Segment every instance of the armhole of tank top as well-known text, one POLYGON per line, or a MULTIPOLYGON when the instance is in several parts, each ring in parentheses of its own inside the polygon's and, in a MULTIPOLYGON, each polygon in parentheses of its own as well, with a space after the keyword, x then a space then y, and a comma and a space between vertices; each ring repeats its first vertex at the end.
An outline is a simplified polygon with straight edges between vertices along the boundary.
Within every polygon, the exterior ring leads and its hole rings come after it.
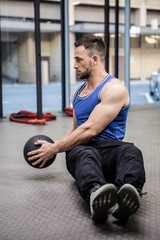
POLYGON ((108 74, 104 80, 104 82, 105 82, 98 95, 98 99, 101 100, 101 97, 100 99, 101 92, 104 86, 109 82, 114 79, 117 79, 110 74, 108 74), (106 83, 105 81, 109 78, 110 78, 106 83))
POLYGON ((130 106, 130 100, 129 103, 127 105, 122 108, 122 110, 128 109, 130 106))

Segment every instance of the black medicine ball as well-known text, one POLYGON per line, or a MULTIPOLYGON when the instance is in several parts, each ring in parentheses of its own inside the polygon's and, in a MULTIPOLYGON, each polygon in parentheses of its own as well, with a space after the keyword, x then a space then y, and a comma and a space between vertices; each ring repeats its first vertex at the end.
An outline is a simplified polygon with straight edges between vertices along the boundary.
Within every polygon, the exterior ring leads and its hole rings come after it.
MULTIPOLYGON (((28 158, 27 153, 31 151, 36 150, 42 146, 40 145, 35 145, 35 141, 36 142, 39 140, 44 140, 51 143, 54 143, 54 141, 50 138, 48 136, 42 135, 35 135, 28 139, 29 140, 25 143, 23 151, 23 154, 26 161, 29 165, 35 168, 39 168, 39 167, 42 163, 39 164, 35 166, 32 165, 33 161, 29 161, 28 158)), ((53 158, 49 159, 46 163, 42 168, 45 168, 51 165, 55 159, 56 158, 56 154, 53 158)))

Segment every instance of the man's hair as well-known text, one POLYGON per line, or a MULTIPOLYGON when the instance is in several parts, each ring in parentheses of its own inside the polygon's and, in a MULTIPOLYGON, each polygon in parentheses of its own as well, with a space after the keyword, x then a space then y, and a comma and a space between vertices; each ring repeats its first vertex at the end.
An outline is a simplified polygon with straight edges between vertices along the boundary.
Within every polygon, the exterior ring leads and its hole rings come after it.
POLYGON ((98 54, 102 62, 104 62, 106 53, 106 46, 102 38, 98 36, 90 35, 86 35, 88 36, 85 36, 77 40, 74 44, 75 47, 84 46, 84 48, 88 50, 89 57, 90 56, 92 56, 94 54, 98 54))

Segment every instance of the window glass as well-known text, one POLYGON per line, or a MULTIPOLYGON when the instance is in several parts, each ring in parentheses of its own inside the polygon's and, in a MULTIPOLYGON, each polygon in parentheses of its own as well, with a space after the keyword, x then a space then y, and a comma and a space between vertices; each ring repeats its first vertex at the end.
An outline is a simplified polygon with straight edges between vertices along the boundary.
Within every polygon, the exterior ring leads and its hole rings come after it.
MULTIPOLYGON (((3 106, 4 114, 8 114, 12 112, 17 112, 21 110, 37 111, 36 86, 36 67, 35 44, 35 25, 34 0, 27 1, 23 0, 0 0, 0 7, 1 52, 2 81, 3 83, 3 106)), ((62 110, 62 94, 68 90, 66 86, 62 88, 62 74, 64 70, 62 68, 63 52, 61 39, 62 35, 62 30, 61 25, 63 21, 61 11, 61 0, 40 0, 40 33, 41 55, 42 104, 43 104, 43 112, 50 111, 54 112, 62 110)), ((159 9, 159 0, 154 1, 150 0, 144 1, 137 0, 131 1, 130 16, 131 21, 130 34, 130 82, 145 80, 146 83, 150 79, 152 72, 156 71, 160 68, 159 64, 160 48, 160 31, 159 24, 160 20, 159 9)), ((109 25, 107 25, 107 9, 105 5, 106 1, 100 0, 84 1, 68 0, 69 35, 68 58, 67 63, 69 63, 69 82, 71 90, 77 87, 80 83, 76 77, 76 73, 74 69, 74 44, 75 40, 89 33, 101 36, 106 42, 109 41, 108 55, 106 59, 108 63, 108 70, 111 74, 115 75, 115 50, 116 46, 115 37, 115 33, 116 1, 109 1, 109 25), (109 37, 107 41, 106 26, 107 26, 109 31, 109 37)), ((118 49, 119 77, 123 82, 124 78, 124 63, 125 55, 124 51, 125 41, 124 35, 125 31, 125 0, 119 1, 119 22, 118 49)))
MULTIPOLYGON (((35 112, 37 111, 36 80, 36 67, 35 44, 35 30, 34 1, 20 1, 16 0, 14 1, 2 0, 0 3, 0 15, 1 37, 1 43, 2 53, 1 51, 2 64, 3 102, 3 107, 4 115, 22 110, 26 110, 35 112)), ((40 1, 40 25, 41 37, 40 41, 41 47, 41 66, 42 88, 42 94, 43 112, 48 111, 54 111, 61 110, 61 59, 60 52, 61 54, 60 35, 61 34, 60 27, 60 4, 55 1, 40 1)))

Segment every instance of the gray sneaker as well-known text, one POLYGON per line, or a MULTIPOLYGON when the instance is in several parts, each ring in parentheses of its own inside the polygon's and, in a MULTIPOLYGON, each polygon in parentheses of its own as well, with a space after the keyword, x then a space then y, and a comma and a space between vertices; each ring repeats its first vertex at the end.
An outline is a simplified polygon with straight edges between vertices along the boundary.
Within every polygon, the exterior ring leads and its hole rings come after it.
POLYGON ((124 184, 120 189, 118 192, 117 200, 118 206, 113 211, 112 215, 118 220, 123 223, 127 222, 130 216, 137 211, 140 206, 140 197, 138 192, 135 187, 129 184, 124 184))
POLYGON ((112 184, 106 184, 102 186, 99 189, 94 192, 91 193, 90 200, 90 204, 91 216, 92 220, 98 223, 105 223, 108 218, 107 210, 114 206, 116 204, 117 198, 117 191, 116 187, 112 184))

